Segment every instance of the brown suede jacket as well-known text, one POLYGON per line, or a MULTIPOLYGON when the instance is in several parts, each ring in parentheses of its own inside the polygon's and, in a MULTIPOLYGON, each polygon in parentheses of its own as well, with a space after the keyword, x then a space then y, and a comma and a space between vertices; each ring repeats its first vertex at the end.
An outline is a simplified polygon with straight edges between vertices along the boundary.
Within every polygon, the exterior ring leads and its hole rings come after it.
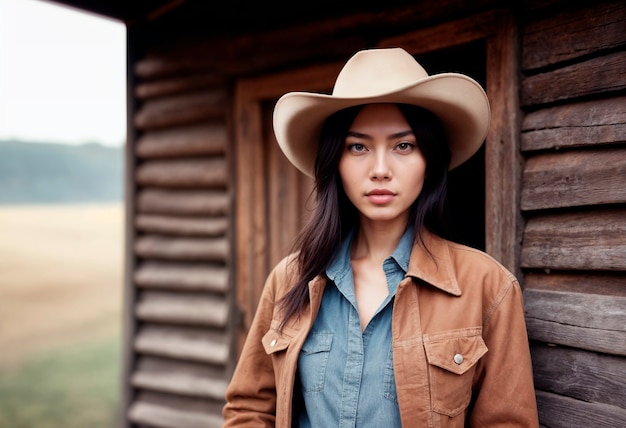
MULTIPOLYGON (((425 239, 429 253, 418 243, 413 248, 406 278, 399 284, 394 301, 392 320, 392 346, 398 403, 403 427, 539 427, 531 362, 520 287, 515 277, 491 257, 480 251, 426 234, 425 239)), ((317 314, 327 280, 320 276, 309 283, 310 306, 299 318, 288 321, 281 334, 277 329, 281 320, 276 303, 292 284, 293 266, 287 258, 276 266, 268 278, 254 319, 233 377, 226 394, 227 402, 223 410, 224 427, 271 427, 290 428, 292 421, 292 398, 298 355, 317 314)))

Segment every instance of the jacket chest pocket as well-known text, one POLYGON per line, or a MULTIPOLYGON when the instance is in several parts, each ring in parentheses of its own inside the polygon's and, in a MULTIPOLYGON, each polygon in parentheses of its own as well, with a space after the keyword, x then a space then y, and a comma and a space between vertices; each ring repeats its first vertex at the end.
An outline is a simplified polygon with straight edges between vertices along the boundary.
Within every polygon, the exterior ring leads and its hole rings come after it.
POLYGON ((476 362, 488 351, 481 334, 481 328, 473 328, 452 331, 424 336, 424 345, 428 363, 429 379, 431 391, 431 402, 433 411, 452 417, 459 415, 470 404, 476 362))

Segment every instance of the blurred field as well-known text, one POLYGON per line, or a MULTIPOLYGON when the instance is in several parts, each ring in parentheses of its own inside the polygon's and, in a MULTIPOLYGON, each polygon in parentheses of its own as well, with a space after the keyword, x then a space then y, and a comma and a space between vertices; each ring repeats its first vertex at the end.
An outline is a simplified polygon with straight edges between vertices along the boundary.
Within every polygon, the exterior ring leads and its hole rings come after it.
POLYGON ((0 426, 13 428, 96 427, 112 426, 116 411, 119 380, 123 264, 123 204, 116 203, 96 205, 60 205, 0 206, 0 426))

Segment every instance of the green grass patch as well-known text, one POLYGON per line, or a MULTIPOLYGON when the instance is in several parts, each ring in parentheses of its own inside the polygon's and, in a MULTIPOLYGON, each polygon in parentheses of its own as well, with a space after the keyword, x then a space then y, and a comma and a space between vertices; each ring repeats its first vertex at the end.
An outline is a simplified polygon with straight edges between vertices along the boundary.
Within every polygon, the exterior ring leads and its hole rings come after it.
POLYGON ((119 337, 105 339, 95 343, 87 343, 55 349, 45 355, 27 361, 18 368, 10 371, 0 371, 0 427, 15 428, 109 428, 116 425, 119 410, 120 370, 120 346, 119 337))

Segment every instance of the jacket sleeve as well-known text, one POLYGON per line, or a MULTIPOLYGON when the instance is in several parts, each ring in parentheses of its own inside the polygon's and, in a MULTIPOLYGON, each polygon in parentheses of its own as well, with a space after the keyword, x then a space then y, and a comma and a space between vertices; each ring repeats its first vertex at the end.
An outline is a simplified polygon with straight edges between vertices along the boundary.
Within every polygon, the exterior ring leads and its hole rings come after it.
POLYGON ((270 328, 276 299, 276 288, 281 276, 277 273, 284 267, 284 262, 276 267, 266 281, 257 310, 254 317, 236 368, 225 395, 226 403, 223 409, 224 427, 274 427, 276 408, 276 389, 275 376, 271 357, 265 352, 261 339, 270 328))
POLYGON ((512 279, 497 298, 490 315, 486 320, 483 330, 483 335, 488 351, 479 362, 478 371, 479 379, 475 386, 473 405, 469 418, 471 427, 530 427, 534 428, 539 426, 533 378, 532 364, 525 322, 521 289, 516 279, 512 279))

